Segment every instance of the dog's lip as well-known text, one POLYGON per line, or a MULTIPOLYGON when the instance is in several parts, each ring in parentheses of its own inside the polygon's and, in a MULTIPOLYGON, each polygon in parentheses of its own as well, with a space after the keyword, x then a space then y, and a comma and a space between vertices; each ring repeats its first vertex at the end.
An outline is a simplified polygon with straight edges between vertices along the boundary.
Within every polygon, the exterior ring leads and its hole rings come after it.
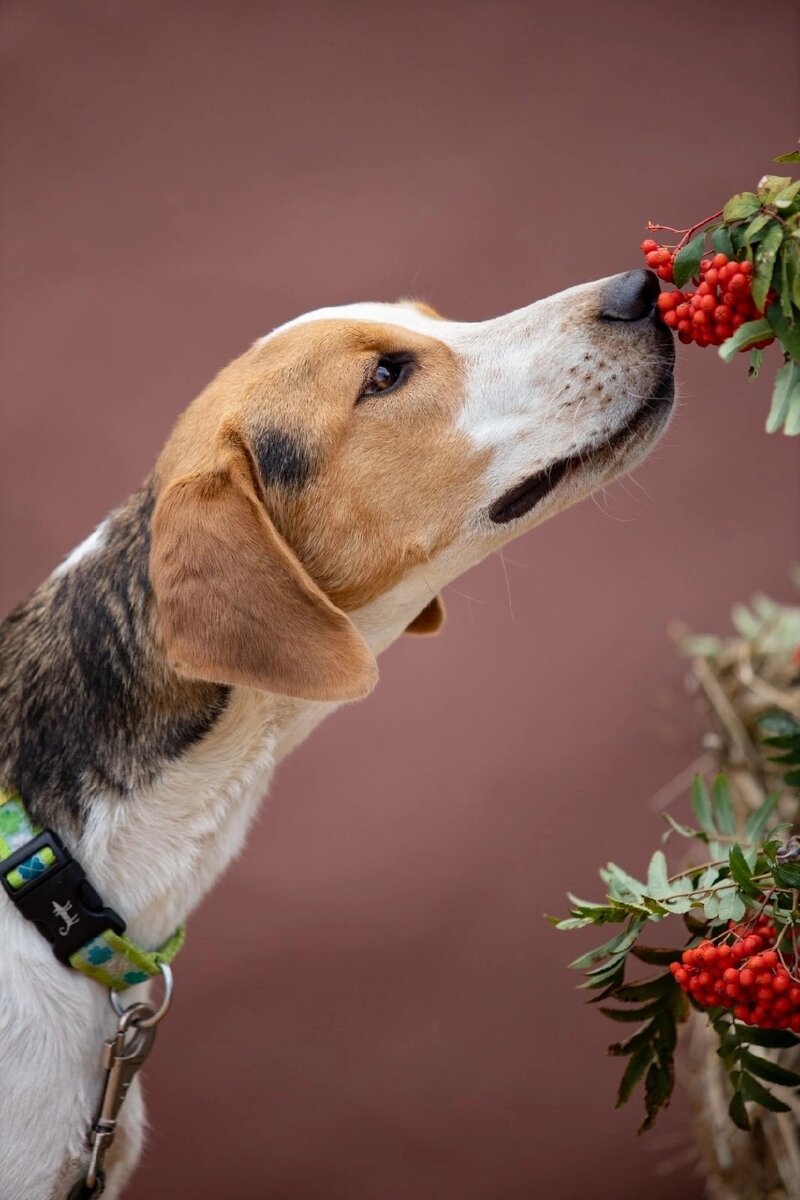
POLYGON ((674 386, 671 373, 665 375, 657 393, 637 410, 631 418, 603 443, 589 447, 577 454, 555 461, 542 470, 531 475, 495 500, 489 510, 489 517, 494 524, 505 524, 518 519, 525 515, 555 490, 560 483, 575 469, 597 465, 612 458, 640 432, 650 427, 655 434, 664 423, 674 401, 674 386))

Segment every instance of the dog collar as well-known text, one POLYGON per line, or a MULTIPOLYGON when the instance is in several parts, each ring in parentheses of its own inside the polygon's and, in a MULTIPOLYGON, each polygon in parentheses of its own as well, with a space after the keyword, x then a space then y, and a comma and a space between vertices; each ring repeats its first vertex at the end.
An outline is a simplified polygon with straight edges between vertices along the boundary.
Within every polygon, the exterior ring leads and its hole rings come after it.
POLYGON ((59 837, 52 830, 43 829, 32 822, 19 795, 0 789, 0 883, 21 914, 33 923, 50 944, 56 958, 114 991, 122 990, 161 974, 160 964, 170 964, 184 942, 185 930, 182 926, 159 948, 153 951, 144 950, 125 934, 125 922, 114 910, 106 906, 86 878, 83 868, 70 854, 59 837))

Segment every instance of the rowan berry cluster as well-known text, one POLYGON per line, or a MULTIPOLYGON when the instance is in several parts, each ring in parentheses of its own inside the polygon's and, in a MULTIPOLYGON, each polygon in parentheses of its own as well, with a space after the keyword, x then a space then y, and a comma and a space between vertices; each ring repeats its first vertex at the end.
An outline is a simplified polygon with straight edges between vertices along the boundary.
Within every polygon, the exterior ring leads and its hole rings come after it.
MULTIPOLYGON (((743 324, 763 317, 752 297, 753 264, 746 260, 739 262, 721 252, 700 261, 696 291, 661 292, 657 302, 662 321, 676 333, 680 341, 687 344, 693 342, 700 346, 721 345, 743 324)), ((641 246, 647 263, 664 282, 673 282, 676 251, 660 245, 652 239, 646 239, 641 246)), ((762 348, 775 339, 773 335, 756 344, 754 348, 762 348)))
POLYGON ((731 926, 727 940, 717 943, 707 940, 683 952, 681 962, 672 962, 670 969, 678 985, 701 1006, 732 1009, 734 1017, 743 1023, 769 1029, 788 1029, 800 1035, 800 985, 788 971, 776 949, 776 927, 768 918, 762 915, 750 926, 731 926))

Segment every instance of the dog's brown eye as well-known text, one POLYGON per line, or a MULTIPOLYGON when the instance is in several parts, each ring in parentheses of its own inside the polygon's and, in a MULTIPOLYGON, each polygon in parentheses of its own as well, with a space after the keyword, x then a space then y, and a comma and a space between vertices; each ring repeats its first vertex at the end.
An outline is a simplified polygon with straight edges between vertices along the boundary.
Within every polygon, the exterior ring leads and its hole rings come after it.
POLYGON ((405 355, 382 356, 371 372, 359 400, 391 391, 407 377, 411 366, 411 360, 405 355))

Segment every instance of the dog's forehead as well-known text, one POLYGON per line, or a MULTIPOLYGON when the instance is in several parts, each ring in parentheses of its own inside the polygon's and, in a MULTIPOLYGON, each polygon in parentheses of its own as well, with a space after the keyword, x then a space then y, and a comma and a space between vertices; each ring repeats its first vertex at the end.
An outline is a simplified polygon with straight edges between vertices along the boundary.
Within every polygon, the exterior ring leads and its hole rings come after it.
POLYGON ((380 302, 362 302, 339 306, 324 307, 296 317, 271 331, 257 341, 256 345, 263 345, 278 335, 299 326, 328 321, 356 321, 403 329, 435 338, 453 347, 458 342, 458 332, 464 327, 459 323, 447 321, 428 306, 414 301, 401 301, 396 303, 380 302))

